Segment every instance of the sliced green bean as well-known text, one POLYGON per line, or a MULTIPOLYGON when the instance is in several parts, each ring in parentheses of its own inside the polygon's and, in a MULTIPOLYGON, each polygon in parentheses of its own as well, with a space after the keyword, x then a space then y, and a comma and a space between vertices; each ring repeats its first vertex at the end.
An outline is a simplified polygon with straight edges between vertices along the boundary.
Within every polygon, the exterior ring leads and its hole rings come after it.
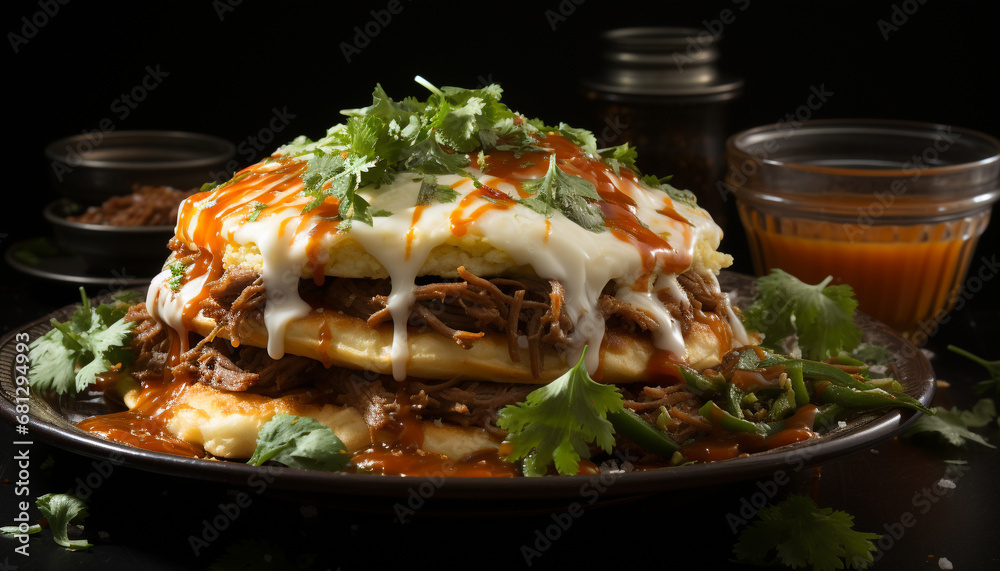
POLYGON ((890 392, 880 388, 861 390, 830 384, 820 389, 821 399, 824 403, 832 403, 851 408, 873 409, 891 407, 901 407, 913 409, 929 414, 933 414, 933 412, 915 399, 904 393, 890 392))
POLYGON ((679 364, 676 369, 689 388, 694 389, 694 392, 702 396, 712 396, 721 393, 726 383, 725 379, 720 375, 711 377, 697 372, 690 368, 679 364))
POLYGON ((795 403, 798 407, 809 403, 810 399, 809 392, 804 381, 804 377, 801 364, 793 363, 786 366, 786 372, 795 396, 795 403))
POLYGON ((738 432, 754 434, 762 436, 767 436, 767 428, 763 425, 733 416, 721 408, 713 401, 709 401, 699 409, 699 413, 713 425, 727 432, 738 432))
POLYGON ((770 421, 779 421, 789 416, 798 408, 797 403, 796 394, 790 383, 784 393, 777 397, 773 400, 767 416, 770 421))
POLYGON ((617 431, 639 446, 666 459, 670 459, 674 453, 680 451, 680 446, 665 432, 658 429, 634 412, 626 408, 621 411, 610 412, 607 417, 617 431))
POLYGON ((734 384, 731 383, 727 385, 725 393, 725 411, 738 418, 745 418, 742 409, 742 401, 745 393, 734 384))

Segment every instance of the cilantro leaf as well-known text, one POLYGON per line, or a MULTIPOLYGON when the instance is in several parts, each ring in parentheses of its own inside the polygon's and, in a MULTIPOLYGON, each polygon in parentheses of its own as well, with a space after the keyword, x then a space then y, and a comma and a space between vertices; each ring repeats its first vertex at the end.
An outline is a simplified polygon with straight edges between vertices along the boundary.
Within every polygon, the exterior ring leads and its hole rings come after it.
MULTIPOLYGON (((602 149, 597 152, 602 158, 606 164, 610 166, 617 176, 621 177, 620 170, 623 166, 635 172, 639 172, 636 163, 638 156, 636 149, 627 143, 618 146, 602 149)), ((656 181, 656 185, 649 185, 659 189, 659 179, 655 177, 651 178, 656 181)), ((643 181, 648 183, 644 176, 643 181)))
POLYGON ((948 349, 971 360, 987 369, 991 378, 978 382, 974 388, 978 395, 990 396, 1000 399, 1000 360, 990 361, 976 355, 970 352, 950 344, 948 349))
POLYGON ((565 123, 561 122, 558 127, 558 133, 580 147, 586 152, 592 155, 598 154, 596 136, 590 131, 585 129, 572 127, 565 123))
POLYGON ((782 350, 781 344, 789 336, 796 335, 804 357, 813 360, 825 360, 838 354, 841 350, 850 351, 861 342, 861 330, 852 320, 857 303, 850 285, 828 285, 833 277, 828 277, 817 285, 810 285, 779 269, 774 269, 766 276, 759 277, 755 283, 759 296, 742 315, 744 324, 749 330, 764 333, 763 346, 776 350, 782 350))
MULTIPOLYGON (((679 189, 665 182, 673 176, 658 178, 658 186, 653 187, 664 191, 673 201, 682 203, 692 208, 698 208, 697 201, 695 194, 692 191, 684 189, 679 189)), ((643 180, 646 181, 648 177, 644 177, 643 180)))
POLYGON ((969 429, 985 426, 997 417, 994 400, 988 398, 979 400, 971 410, 962 410, 957 407, 950 409, 934 407, 935 414, 931 416, 925 415, 920 417, 902 436, 907 437, 912 437, 920 435, 930 436, 955 447, 964 447, 969 440, 991 448, 996 448, 982 436, 969 429))
POLYGON ((881 538, 879 534, 855 531, 853 527, 853 517, 845 512, 828 508, 819 508, 810 498, 800 495, 791 495, 777 505, 768 505, 758 512, 759 519, 743 530, 734 548, 734 553, 740 561, 758 565, 771 565, 778 563, 794 568, 808 567, 816 571, 840 569, 874 562, 872 553, 877 549, 872 541, 881 538))
POLYGON ((460 153, 447 153, 433 136, 428 136, 407 150, 403 165, 405 169, 427 174, 466 174, 463 170, 469 163, 468 155, 460 153))
POLYGON ((557 166, 555 154, 551 154, 547 172, 543 178, 524 182, 523 189, 534 196, 519 200, 520 203, 549 218, 556 211, 563 213, 568 218, 582 227, 595 232, 602 231, 604 218, 600 208, 591 202, 601 200, 594 186, 584 179, 567 174, 557 166))
POLYGON ((343 443, 329 427, 312 418, 285 414, 276 414, 258 432, 256 449, 247 464, 258 466, 269 460, 281 463, 292 468, 331 471, 340 471, 347 467, 350 457, 343 443))
POLYGON ((447 203, 454 202, 460 194, 448 185, 437 185, 436 178, 432 175, 426 175, 421 179, 421 186, 418 192, 417 205, 426 205, 435 200, 442 203, 447 203))
POLYGON ((853 349, 849 356, 866 364, 870 367, 886 367, 890 365, 892 361, 892 357, 889 350, 886 346, 873 344, 862 342, 853 349))
POLYGON ((38 391, 73 395, 83 390, 96 381, 97 376, 108 371, 117 364, 128 365, 131 361, 130 341, 134 322, 126 322, 124 318, 134 298, 120 298, 109 304, 101 304, 95 309, 81 286, 82 303, 68 321, 62 322, 52 319, 52 329, 29 344, 29 356, 32 366, 28 376, 30 385, 38 391))
POLYGON ((56 542, 67 549, 75 551, 89 549, 93 545, 85 540, 70 540, 68 536, 68 528, 71 523, 81 523, 88 515, 87 506, 84 501, 72 495, 66 494, 50 494, 40 496, 35 503, 47 521, 56 542))
MULTIPOLYGON (((597 156, 596 139, 592 132, 560 123, 558 127, 548 127, 536 120, 527 120, 501 102, 502 89, 494 84, 477 89, 435 86, 419 76, 415 80, 431 92, 425 102, 410 98, 393 101, 380 85, 376 85, 370 106, 342 111, 348 120, 329 129, 325 137, 314 142, 302 136, 278 149, 275 154, 307 161, 303 194, 312 198, 302 210, 307 213, 332 196, 339 200, 340 229, 348 231, 355 220, 371 224, 373 215, 369 210, 369 203, 356 193, 361 188, 377 188, 391 182, 398 173, 413 172, 423 175, 452 174, 471 177, 474 184, 480 184, 467 169, 470 164, 470 155, 478 151, 481 156, 492 150, 512 151, 516 158, 525 152, 544 152, 538 141, 549 131, 557 132, 579 146, 588 154, 597 156)), ((601 200, 592 184, 554 168, 545 181, 536 184, 537 195, 525 200, 524 204, 549 216, 556 211, 562 212, 574 222, 593 231, 603 231, 603 215, 594 203, 601 200)), ((616 160, 634 166, 635 152, 626 146, 610 153, 616 160)), ((447 201, 450 194, 441 192, 438 200, 447 201)))
POLYGON ((552 382, 529 393, 523 403, 507 406, 499 412, 497 425, 509 433, 504 443, 512 449, 506 460, 513 462, 523 458, 523 471, 526 476, 543 476, 554 461, 557 472, 564 475, 578 474, 580 460, 590 458, 589 443, 595 443, 605 452, 610 452, 614 443, 614 430, 607 413, 623 411, 623 397, 614 385, 603 385, 592 380, 583 366, 586 348, 578 363, 566 373, 552 382))

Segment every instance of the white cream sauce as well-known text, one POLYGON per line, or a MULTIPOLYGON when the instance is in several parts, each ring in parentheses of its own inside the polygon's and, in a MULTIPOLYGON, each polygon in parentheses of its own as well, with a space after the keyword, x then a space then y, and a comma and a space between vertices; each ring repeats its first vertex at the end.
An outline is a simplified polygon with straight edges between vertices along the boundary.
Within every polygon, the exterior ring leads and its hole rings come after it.
MULTIPOLYGON (((654 345, 683 357, 685 352, 680 325, 656 297, 664 289, 683 304, 689 303, 674 275, 657 273, 646 278, 653 286, 638 292, 633 286, 644 273, 642 256, 636 247, 606 231, 592 233, 557 213, 549 218, 518 204, 510 209, 489 209, 469 224, 469 231, 505 253, 517 264, 531 266, 540 278, 558 280, 565 289, 565 310, 574 324, 567 363, 575 362, 584 346, 600 347, 606 326, 596 303, 606 285, 614 282, 618 299, 641 308, 660 324, 654 345)), ((407 326, 416 278, 429 253, 453 235, 451 216, 463 198, 476 188, 469 179, 453 175, 437 177, 439 184, 452 186, 461 196, 451 203, 430 202, 414 222, 414 210, 420 182, 403 172, 387 187, 357 191, 369 200, 373 211, 384 210, 393 214, 374 218, 371 226, 355 221, 348 232, 389 271, 392 287, 388 305, 395 325, 391 353, 393 376, 405 379, 408 355, 407 326)), ((225 217, 221 220, 202 220, 200 212, 192 218, 186 235, 193 236, 199 224, 217 225, 219 234, 240 245, 255 244, 262 255, 262 275, 268 296, 265 312, 269 355, 276 359, 282 356, 284 331, 291 321, 307 315, 311 307, 298 296, 297 285, 309 264, 306 247, 316 238, 311 220, 299 215, 308 197, 272 206, 257 221, 248 222, 245 215, 225 217)), ((705 212, 673 201, 673 209, 690 223, 686 224, 657 212, 672 204, 666 194, 608 174, 608 180, 633 199, 637 216, 655 233, 666 238, 672 249, 691 260, 696 242, 703 240, 717 244, 722 231, 705 212)), ((185 304, 199 295, 205 276, 193 279, 172 296, 158 295, 156 285, 171 276, 166 272, 156 277, 150 290, 148 308, 172 328, 183 332, 182 318, 185 304)), ((745 342, 747 335, 731 310, 727 316, 736 340, 745 342)), ((586 366, 592 372, 597 371, 600 351, 590 350, 586 366)), ((497 189, 517 199, 517 193, 512 184, 500 183, 497 189)), ((468 213, 489 202, 480 197, 464 207, 468 213)), ((264 191, 248 190, 240 200, 250 203, 264 191)), ((469 172, 482 180, 491 178, 470 168, 469 172)), ((288 197, 299 192, 301 186, 288 190, 288 197)))

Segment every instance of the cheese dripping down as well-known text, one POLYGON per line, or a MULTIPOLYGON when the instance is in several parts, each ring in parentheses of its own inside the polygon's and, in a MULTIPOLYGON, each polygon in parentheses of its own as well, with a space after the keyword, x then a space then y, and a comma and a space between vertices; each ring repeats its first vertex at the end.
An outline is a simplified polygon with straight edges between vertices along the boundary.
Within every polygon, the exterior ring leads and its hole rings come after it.
MULTIPOLYGON (((186 269, 186 284, 169 294, 151 286, 147 308, 184 337, 207 282, 221 275, 224 257, 235 249, 254 249, 260 254, 253 266, 261 272, 267 293, 264 315, 269 356, 276 359, 284 355, 283 332, 291 321, 307 315, 311 309, 298 295, 299 278, 322 279, 331 246, 345 232, 382 266, 392 282, 388 305, 393 322, 393 343, 389 350, 394 378, 404 380, 408 355, 407 326, 416 280, 432 262, 429 258, 436 247, 465 239, 480 240, 507 257, 514 267, 530 268, 542 279, 559 281, 565 290, 564 309, 574 326, 569 338, 567 363, 575 362, 584 346, 600 347, 606 328, 597 301, 609 283, 617 299, 635 305, 659 323, 654 345, 683 359, 686 350, 680 325, 656 298, 663 292, 684 305, 688 302, 675 277, 697 260, 699 243, 713 253, 721 238, 721 230, 704 210, 670 198, 666 193, 647 187, 625 169, 620 176, 601 161, 584 155, 578 148, 556 134, 545 139, 563 171, 589 180, 600 194, 606 229, 597 233, 581 227, 558 212, 548 217, 516 202, 524 196, 523 181, 544 176, 546 160, 522 161, 529 167, 489 164, 466 168, 468 176, 440 175, 436 182, 457 192, 456 200, 417 205, 421 174, 399 173, 387 186, 357 189, 378 213, 370 226, 355 220, 348 230, 338 230, 338 202, 331 198, 303 214, 312 197, 302 195, 304 160, 277 157, 247 168, 232 182, 203 195, 197 195, 180 206, 176 237, 199 250, 199 262, 186 269)), ((736 341, 746 343, 746 335, 731 309, 725 317, 736 341)), ((600 351, 587 351, 587 369, 593 374, 599 366, 600 351)), ((154 286, 170 277, 168 269, 154 280, 154 286)))

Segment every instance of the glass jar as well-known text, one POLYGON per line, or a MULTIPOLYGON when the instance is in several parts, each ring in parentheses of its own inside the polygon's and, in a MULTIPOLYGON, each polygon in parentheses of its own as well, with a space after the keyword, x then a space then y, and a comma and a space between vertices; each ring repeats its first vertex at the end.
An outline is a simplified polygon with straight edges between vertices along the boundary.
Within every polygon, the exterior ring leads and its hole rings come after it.
POLYGON ((956 302, 978 239, 988 225, 992 205, 1000 195, 997 178, 1000 171, 1000 143, 992 137, 975 131, 942 125, 910 122, 870 120, 819 120, 803 122, 797 127, 788 124, 757 127, 732 136, 727 143, 728 168, 725 186, 735 194, 739 215, 747 235, 756 273, 760 275, 778 267, 813 285, 830 276, 853 287, 860 309, 915 340, 922 341, 956 302))
POLYGON ((637 148, 639 155, 637 164, 644 173, 660 176, 672 175, 671 185, 695 192, 699 202, 724 226, 724 198, 717 187, 725 171, 725 140, 727 133, 727 104, 740 93, 744 81, 717 69, 719 35, 693 28, 640 27, 610 30, 602 35, 603 49, 596 75, 584 82, 587 97, 600 124, 594 130, 600 147, 613 146, 628 142, 637 148))

